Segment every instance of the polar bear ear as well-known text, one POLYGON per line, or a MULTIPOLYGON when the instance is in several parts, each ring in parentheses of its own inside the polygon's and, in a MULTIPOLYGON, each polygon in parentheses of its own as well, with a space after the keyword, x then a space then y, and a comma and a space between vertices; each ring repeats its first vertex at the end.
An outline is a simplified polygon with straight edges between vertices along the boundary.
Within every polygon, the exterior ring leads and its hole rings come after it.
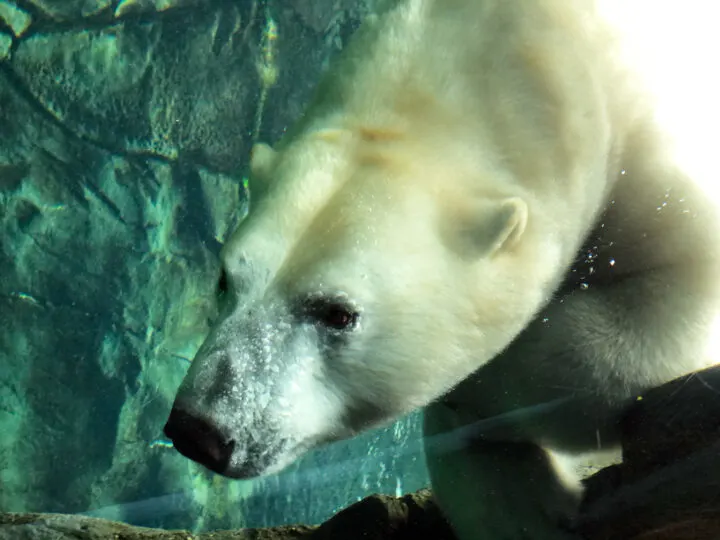
POLYGON ((524 233, 527 224, 528 212, 527 204, 521 198, 513 197, 505 200, 501 203, 494 217, 494 231, 491 225, 489 233, 494 234, 494 240, 492 243, 490 253, 492 255, 502 250, 510 249, 516 245, 524 233))
POLYGON ((516 196, 499 201, 484 201, 478 205, 473 205, 471 215, 465 214, 463 222, 459 228, 461 239, 460 244, 465 256, 472 258, 481 257, 492 257, 515 246, 521 238, 526 228, 528 216, 528 207, 524 200, 516 196))

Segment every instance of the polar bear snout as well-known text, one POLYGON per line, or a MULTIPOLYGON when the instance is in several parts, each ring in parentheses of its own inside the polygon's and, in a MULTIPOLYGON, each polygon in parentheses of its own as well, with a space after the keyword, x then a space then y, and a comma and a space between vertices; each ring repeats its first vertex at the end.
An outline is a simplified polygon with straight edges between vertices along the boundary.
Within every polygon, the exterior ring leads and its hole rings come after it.
MULTIPOLYGON (((251 309, 243 304, 216 325, 197 352, 179 389, 164 431, 180 454, 225 477, 246 479, 278 472, 312 447, 346 432, 344 420, 347 404, 342 388, 335 387, 329 373, 327 357, 315 324, 295 323, 283 302, 272 301, 253 305, 251 309)), ((347 326, 344 313, 327 315, 338 326, 347 326)))
POLYGON ((177 407, 173 407, 168 420, 163 430, 166 436, 172 441, 175 448, 184 456, 201 464, 212 471, 221 474, 227 470, 235 445, 234 441, 226 439, 217 428, 208 422, 177 407))

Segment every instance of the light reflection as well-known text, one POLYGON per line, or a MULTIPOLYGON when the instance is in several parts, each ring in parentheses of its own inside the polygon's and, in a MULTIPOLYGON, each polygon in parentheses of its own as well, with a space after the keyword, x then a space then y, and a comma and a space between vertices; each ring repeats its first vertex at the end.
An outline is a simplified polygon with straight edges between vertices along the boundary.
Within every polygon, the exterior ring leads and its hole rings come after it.
POLYGON ((714 161, 717 150, 717 131, 720 121, 720 77, 716 75, 717 53, 720 48, 720 33, 717 29, 717 17, 720 13, 720 4, 706 0, 687 0, 680 5, 675 2, 658 2, 654 0, 604 0, 598 4, 604 15, 623 31, 628 59, 646 81, 653 92, 657 107, 657 117, 673 139, 675 156, 684 170, 697 180, 709 196, 716 201, 720 201, 720 183, 714 161))

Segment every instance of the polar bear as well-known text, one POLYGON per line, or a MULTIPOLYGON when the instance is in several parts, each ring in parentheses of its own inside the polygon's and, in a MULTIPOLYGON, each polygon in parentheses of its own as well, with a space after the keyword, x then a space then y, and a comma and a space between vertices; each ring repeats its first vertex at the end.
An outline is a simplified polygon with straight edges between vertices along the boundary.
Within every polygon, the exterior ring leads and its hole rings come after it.
POLYGON ((310 449, 391 421, 410 411, 424 407, 427 462, 435 495, 460 539, 553 539, 573 537, 570 523, 579 493, 568 457, 616 446, 615 422, 622 407, 641 391, 714 362, 707 345, 720 307, 717 205, 679 164, 650 98, 622 53, 622 41, 596 3, 586 0, 395 0, 366 23, 323 82, 302 120, 275 148, 257 144, 251 158, 251 211, 223 248, 218 287, 218 318, 180 388, 165 431, 180 452, 224 476, 246 478, 277 472, 310 449))

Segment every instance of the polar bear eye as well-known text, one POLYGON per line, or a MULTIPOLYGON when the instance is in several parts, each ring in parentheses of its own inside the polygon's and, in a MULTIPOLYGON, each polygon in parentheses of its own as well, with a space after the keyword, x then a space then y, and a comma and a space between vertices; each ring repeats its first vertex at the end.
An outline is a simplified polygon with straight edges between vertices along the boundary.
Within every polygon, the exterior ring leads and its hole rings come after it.
POLYGON ((308 300, 305 304, 304 309, 306 315, 322 325, 335 330, 345 330, 352 329, 357 323, 359 315, 350 305, 338 300, 330 300, 322 298, 316 298, 308 300))
POLYGON ((344 306, 335 304, 327 307, 327 308, 322 314, 321 320, 325 325, 339 330, 347 328, 354 325, 357 315, 349 310, 344 306))

